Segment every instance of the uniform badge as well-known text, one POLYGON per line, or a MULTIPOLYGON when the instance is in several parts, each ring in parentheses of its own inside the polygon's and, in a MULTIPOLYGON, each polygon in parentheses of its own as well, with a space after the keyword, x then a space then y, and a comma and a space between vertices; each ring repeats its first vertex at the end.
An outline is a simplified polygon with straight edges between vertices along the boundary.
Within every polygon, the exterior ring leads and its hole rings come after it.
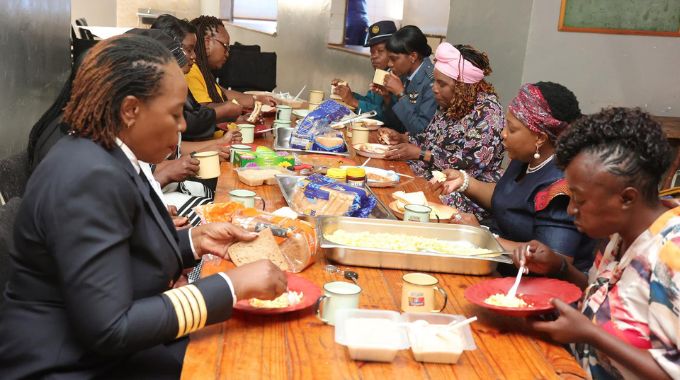
POLYGON ((375 25, 371 28, 371 32, 374 34, 378 34, 380 30, 379 26, 375 25))
POLYGON ((410 103, 415 104, 416 104, 419 93, 415 92, 417 93, 409 93, 408 95, 410 103))

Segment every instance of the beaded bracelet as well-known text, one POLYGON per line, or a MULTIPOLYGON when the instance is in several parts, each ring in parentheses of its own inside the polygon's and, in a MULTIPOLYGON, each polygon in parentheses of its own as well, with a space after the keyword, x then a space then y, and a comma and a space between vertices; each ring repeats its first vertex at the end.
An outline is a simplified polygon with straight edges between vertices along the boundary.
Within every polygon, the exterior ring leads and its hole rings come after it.
POLYGON ((469 176, 466 171, 460 170, 459 171, 463 176, 464 179, 463 182, 462 186, 457 189, 457 192, 462 193, 463 193, 468 189, 469 185, 469 176))

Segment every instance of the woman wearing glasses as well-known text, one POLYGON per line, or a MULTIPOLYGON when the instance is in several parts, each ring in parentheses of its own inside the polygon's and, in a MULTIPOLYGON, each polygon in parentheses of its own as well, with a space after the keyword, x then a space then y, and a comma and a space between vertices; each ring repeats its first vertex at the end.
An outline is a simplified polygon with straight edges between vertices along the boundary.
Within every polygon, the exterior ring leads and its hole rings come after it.
POLYGON ((212 71, 219 69, 225 64, 229 56, 230 37, 223 24, 219 19, 211 16, 201 16, 191 21, 197 30, 196 61, 185 78, 192 96, 200 103, 215 109, 217 120, 234 120, 241 115, 243 108, 253 108, 255 99, 273 106, 277 104, 272 97, 267 96, 255 97, 236 91, 228 90, 217 83, 212 71))

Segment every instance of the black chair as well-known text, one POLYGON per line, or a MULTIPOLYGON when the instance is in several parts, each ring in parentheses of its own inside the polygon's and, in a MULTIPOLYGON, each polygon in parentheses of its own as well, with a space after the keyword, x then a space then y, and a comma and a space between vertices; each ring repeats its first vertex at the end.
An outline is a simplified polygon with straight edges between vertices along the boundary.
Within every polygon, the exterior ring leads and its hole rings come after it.
MULTIPOLYGON (((92 34, 88 29, 82 28, 78 28, 80 32, 81 38, 81 39, 88 40, 94 40, 94 36, 92 34)), ((88 24, 85 18, 79 18, 75 20, 76 25, 80 27, 81 26, 88 26, 88 24)))
POLYGON ((230 55, 225 65, 220 69, 214 72, 223 87, 230 87, 234 90, 239 91, 248 91, 252 90, 263 91, 272 91, 276 86, 276 64, 277 58, 276 53, 261 52, 259 45, 244 45, 237 43, 234 45, 230 46, 230 55))
POLYGON ((13 236, 13 231, 14 223, 22 198, 14 197, 5 205, 0 208, 0 307, 4 302, 4 297, 2 296, 7 282, 13 270, 10 258, 10 252, 14 243, 13 236))
POLYGON ((29 175, 28 155, 26 149, 24 151, 4 159, 0 160, 0 178, 3 178, 0 182, 0 193, 5 201, 13 197, 20 197, 23 195, 29 175))

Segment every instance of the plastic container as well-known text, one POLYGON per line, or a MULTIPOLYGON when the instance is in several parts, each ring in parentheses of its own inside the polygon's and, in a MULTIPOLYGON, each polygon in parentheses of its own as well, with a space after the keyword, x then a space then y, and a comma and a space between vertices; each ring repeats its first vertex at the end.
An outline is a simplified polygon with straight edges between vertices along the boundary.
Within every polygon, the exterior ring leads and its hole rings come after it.
POLYGON ((329 168, 327 171, 326 176, 335 180, 342 183, 346 182, 346 170, 337 168, 329 168))
POLYGON ((453 364, 457 363, 464 350, 472 350, 476 349, 469 325, 453 329, 447 329, 445 326, 454 321, 460 321, 466 318, 460 315, 425 313, 418 313, 406 312, 402 316, 404 322, 411 322, 408 328, 408 336, 411 350, 416 361, 423 362, 453 364), (415 321, 423 321, 421 324, 415 321))
POLYGON ((365 187, 366 181, 366 172, 364 168, 360 167, 350 167, 346 169, 346 181, 348 185, 357 187, 361 188, 365 187))
POLYGON ((345 309, 337 311, 335 317, 335 341, 348 347, 350 357, 355 360, 369 361, 390 362, 394 359, 398 351, 409 347, 408 337, 404 328, 399 325, 401 318, 399 313, 393 311, 379 310, 345 309))

